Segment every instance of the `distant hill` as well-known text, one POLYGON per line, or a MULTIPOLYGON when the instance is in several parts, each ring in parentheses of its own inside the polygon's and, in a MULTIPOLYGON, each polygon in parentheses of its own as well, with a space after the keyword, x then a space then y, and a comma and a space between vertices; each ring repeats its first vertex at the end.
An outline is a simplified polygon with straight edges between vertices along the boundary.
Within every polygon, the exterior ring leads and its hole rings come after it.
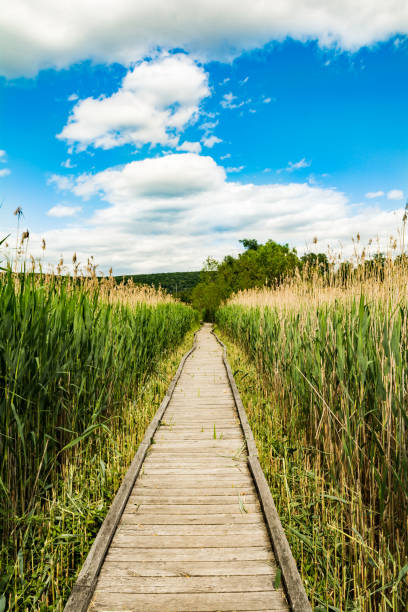
POLYGON ((199 283, 200 271, 193 271, 191 272, 178 272, 158 273, 131 275, 115 276, 116 282, 127 281, 132 279, 134 283, 142 285, 152 285, 156 288, 160 286, 170 293, 183 299, 187 298, 190 294, 192 289, 199 283))

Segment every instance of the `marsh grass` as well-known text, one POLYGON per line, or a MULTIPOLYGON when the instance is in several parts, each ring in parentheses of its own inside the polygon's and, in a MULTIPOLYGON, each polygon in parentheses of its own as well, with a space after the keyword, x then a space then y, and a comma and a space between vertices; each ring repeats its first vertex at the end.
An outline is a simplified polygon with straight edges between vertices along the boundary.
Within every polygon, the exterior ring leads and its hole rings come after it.
POLYGON ((159 404, 180 358, 177 348, 195 323, 197 315, 192 309, 148 288, 115 288, 109 279, 104 284, 94 278, 82 279, 30 273, 15 275, 10 270, 0 277, 0 486, 1 490, 0 519, 1 540, 0 561, 0 607, 5 606, 12 610, 62 610, 76 572, 87 552, 151 417, 159 404))
POLYGON ((260 452, 263 468, 268 478, 293 550, 302 572, 308 592, 314 604, 325 610, 359 610, 366 612, 405 610, 408 599, 408 556, 407 531, 408 503, 408 451, 407 446, 408 270, 405 257, 397 261, 390 259, 371 269, 354 269, 350 275, 325 276, 315 270, 288 280, 275 290, 256 290, 239 293, 217 313, 217 324, 228 339, 238 383, 246 401, 250 419, 260 452), (243 352, 248 358, 242 367, 243 352))

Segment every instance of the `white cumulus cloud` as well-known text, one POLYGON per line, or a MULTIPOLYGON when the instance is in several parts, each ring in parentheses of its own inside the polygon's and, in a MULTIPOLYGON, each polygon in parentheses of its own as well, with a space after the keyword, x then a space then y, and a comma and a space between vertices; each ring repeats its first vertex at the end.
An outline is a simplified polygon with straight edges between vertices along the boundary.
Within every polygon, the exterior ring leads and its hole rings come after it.
POLYGON ((4 3, 0 12, 0 73, 10 76, 33 75, 41 68, 52 67, 60 68, 85 59, 109 63, 116 61, 127 64, 142 58, 159 48, 169 49, 182 48, 208 59, 229 59, 247 50, 262 46, 270 40, 283 40, 289 36, 301 41, 317 40, 321 46, 335 46, 349 51, 384 40, 395 34, 408 34, 408 3, 404 0, 341 0, 287 0, 280 2, 257 0, 220 0, 213 2, 206 0, 152 0, 148 1, 120 0, 74 0, 66 2, 51 0, 14 0, 4 3))
POLYGON ((404 195, 402 190, 396 189, 394 189, 387 192, 387 199, 392 200, 399 200, 403 199, 404 195))
POLYGON ((0 178, 3 177, 5 177, 11 174, 11 173, 10 169, 6 168, 2 169, 0 169, 0 178))
POLYGON ((78 150, 83 150, 90 146, 108 149, 128 143, 138 147, 148 143, 154 145, 158 144, 177 147, 181 133, 187 125, 197 119, 201 100, 210 94, 207 73, 185 53, 169 55, 165 54, 151 61, 144 61, 138 64, 126 74, 118 91, 109 97, 89 98, 78 101, 73 108, 68 122, 58 137, 77 147, 78 150))
MULTIPOLYGON (((384 211, 372 206, 354 208, 342 192, 302 183, 272 184, 258 185, 227 180, 225 170, 210 157, 191 153, 182 153, 132 162, 124 166, 71 178, 71 191, 80 198, 100 197, 101 205, 89 219, 81 219, 81 225, 47 231, 46 236, 48 257, 55 262, 62 252, 67 260, 76 250, 83 262, 92 254, 105 271, 112 265, 117 273, 199 269, 204 259, 209 255, 219 258, 238 251, 240 238, 249 236, 262 241, 270 239, 296 246, 300 253, 314 236, 319 237, 319 249, 350 244, 352 236, 360 232, 362 242, 379 235, 385 238, 395 232, 401 221, 403 211, 384 211)), ((54 177, 54 185, 67 185, 54 177)), ((38 255, 42 253, 38 236, 38 255)))
POLYGON ((60 218, 66 217, 70 217, 74 216, 79 213, 83 208, 79 206, 69 206, 61 204, 58 204, 48 210, 47 215, 60 218))

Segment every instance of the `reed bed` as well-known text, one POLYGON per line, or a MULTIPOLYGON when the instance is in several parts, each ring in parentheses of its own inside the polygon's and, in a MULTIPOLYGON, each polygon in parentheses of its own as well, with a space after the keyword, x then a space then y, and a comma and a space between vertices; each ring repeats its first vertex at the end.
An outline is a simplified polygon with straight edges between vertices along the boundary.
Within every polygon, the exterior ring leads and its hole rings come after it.
POLYGON ((178 347, 196 321, 196 313, 190 308, 148 288, 116 287, 110 280, 82 279, 30 273, 17 275, 9 271, 0 276, 0 520, 1 540, 0 563, 0 610, 61 610, 75 575, 103 519, 110 501, 164 392, 175 366, 174 355, 179 359, 178 347))
POLYGON ((217 312, 217 324, 239 355, 236 360, 238 381, 249 405, 250 420, 259 446, 262 464, 270 483, 313 604, 323 610, 359 610, 366 612, 406 609, 408 598, 408 555, 407 532, 408 502, 408 455, 407 442, 408 274, 405 258, 396 262, 390 259, 373 268, 354 269, 347 276, 310 270, 288 280, 274 290, 263 289, 243 292, 235 296, 217 312), (243 373, 242 353, 249 359, 243 373))

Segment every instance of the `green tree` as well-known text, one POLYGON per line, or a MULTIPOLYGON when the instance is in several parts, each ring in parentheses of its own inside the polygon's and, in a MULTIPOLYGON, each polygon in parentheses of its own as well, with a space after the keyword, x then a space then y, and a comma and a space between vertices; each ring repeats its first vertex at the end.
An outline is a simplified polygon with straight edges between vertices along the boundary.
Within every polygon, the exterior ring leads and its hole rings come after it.
POLYGON ((244 248, 248 250, 257 250, 259 247, 260 246, 256 239, 243 239, 238 241, 243 244, 244 248))
POLYGON ((240 241, 246 250, 235 258, 229 255, 220 263, 211 258, 207 258, 200 277, 200 283, 193 289, 192 296, 193 305, 203 313, 203 317, 207 320, 213 320, 215 313, 221 302, 237 291, 256 287, 273 286, 279 283, 283 278, 292 273, 299 267, 300 262, 295 249, 291 249, 287 244, 281 245, 269 239, 263 246, 253 239, 244 239, 240 241))

